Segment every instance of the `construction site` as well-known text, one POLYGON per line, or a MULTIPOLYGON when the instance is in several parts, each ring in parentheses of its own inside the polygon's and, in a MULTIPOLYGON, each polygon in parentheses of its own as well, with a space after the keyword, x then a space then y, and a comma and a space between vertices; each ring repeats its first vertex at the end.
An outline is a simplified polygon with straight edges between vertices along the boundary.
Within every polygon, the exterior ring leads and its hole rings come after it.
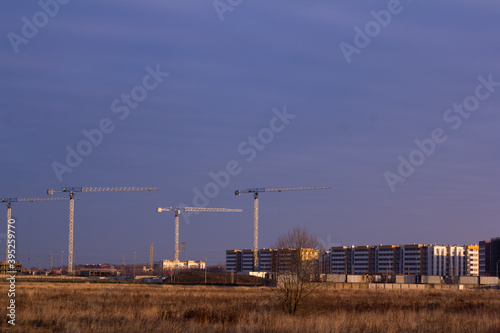
MULTIPOLYGON (((251 188, 244 190, 236 190, 234 195, 253 194, 253 249, 226 251, 226 262, 224 266, 217 265, 208 267, 205 261, 186 260, 182 262, 179 257, 187 242, 180 242, 180 216, 184 213, 242 213, 242 209, 196 207, 156 207, 156 213, 173 212, 174 218, 173 257, 169 259, 154 260, 154 243, 150 243, 148 263, 135 262, 127 265, 93 264, 75 264, 73 259, 74 243, 74 217, 76 194, 93 192, 158 191, 156 187, 76 187, 46 190, 51 197, 54 193, 68 193, 67 197, 1 198, 7 207, 7 221, 12 221, 12 203, 29 203, 51 201, 69 201, 69 226, 68 259, 66 267, 62 261, 58 269, 51 263, 51 269, 23 268, 22 263, 13 259, 12 242, 6 245, 6 261, 0 265, 0 274, 18 274, 22 277, 89 279, 143 282, 187 282, 206 283, 211 280, 227 284, 238 282, 238 275, 246 275, 251 276, 250 280, 239 276, 239 280, 251 283, 265 285, 276 279, 276 274, 283 273, 289 269, 286 265, 297 250, 259 249, 259 193, 331 189, 331 187, 312 187, 251 188), (219 277, 211 279, 211 274, 219 277)), ((367 285, 374 284, 371 288, 419 288, 419 286, 455 285, 459 288, 495 286, 499 284, 497 271, 499 242, 499 238, 488 241, 480 242, 481 246, 469 245, 463 247, 428 245, 395 245, 336 247, 321 250, 315 249, 301 249, 299 256, 315 263, 314 276, 310 277, 311 281, 340 284, 344 287, 360 284, 367 285)), ((14 225, 7 222, 7 235, 13 234, 14 225)))
MULTIPOLYGON (((215 272, 224 275, 225 267, 217 266, 207 267, 206 262, 190 260, 184 261, 179 261, 179 255, 187 242, 180 242, 179 229, 179 219, 182 213, 241 213, 243 209, 196 207, 156 207, 156 213, 174 212, 174 254, 172 259, 154 260, 154 244, 150 243, 149 260, 147 264, 135 262, 135 253, 133 265, 126 265, 94 264, 74 264, 74 247, 75 235, 74 231, 75 217, 75 201, 81 199, 75 195, 79 193, 102 192, 133 192, 140 191, 144 192, 159 191, 157 187, 65 187, 60 189, 48 189, 46 194, 52 197, 32 197, 28 198, 16 197, 1 198, 1 202, 6 203, 7 209, 7 221, 12 221, 12 204, 58 201, 69 201, 69 233, 68 238, 67 265, 63 265, 63 250, 61 254, 61 264, 58 269, 53 263, 51 254, 51 263, 49 269, 29 267, 24 268, 21 262, 15 260, 15 252, 12 247, 15 242, 15 223, 7 223, 7 235, 11 235, 6 246, 6 260, 1 265, 1 274, 19 274, 26 277, 33 276, 40 278, 44 276, 54 278, 58 277, 111 279, 120 280, 133 280, 142 279, 155 282, 168 281, 174 281, 173 275, 188 271, 203 271, 205 276, 204 280, 207 281, 206 275, 215 272), (67 193, 68 197, 59 196, 53 197, 54 193, 67 193)), ((254 233, 253 241, 254 248, 251 254, 252 265, 259 265, 258 236, 259 210, 259 192, 277 192, 330 189, 332 187, 292 187, 270 188, 253 188, 235 191, 235 196, 246 192, 254 195, 254 217, 253 221, 254 233)), ((231 280, 234 281, 233 271, 231 280)))

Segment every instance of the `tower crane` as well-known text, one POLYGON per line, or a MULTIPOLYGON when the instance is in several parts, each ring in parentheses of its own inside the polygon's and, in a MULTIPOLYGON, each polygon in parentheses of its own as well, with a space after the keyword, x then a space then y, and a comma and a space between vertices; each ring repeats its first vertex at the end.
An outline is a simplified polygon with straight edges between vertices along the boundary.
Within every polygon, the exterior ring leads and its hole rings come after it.
POLYGON ((331 189, 331 186, 313 186, 311 187, 290 187, 268 188, 251 188, 244 190, 236 190, 234 194, 238 196, 242 193, 253 193, 254 197, 254 248, 253 252, 254 262, 254 271, 257 271, 259 262, 258 259, 258 221, 259 203, 258 196, 260 192, 280 192, 289 191, 310 190, 331 189))
POLYGON ((179 253, 180 249, 179 244, 179 215, 183 212, 222 212, 226 213, 231 212, 241 212, 244 210, 240 209, 214 208, 192 207, 168 207, 164 208, 158 207, 156 212, 160 213, 166 211, 175 211, 175 251, 174 262, 177 263, 179 258, 179 253))
POLYGON ((158 191, 160 188, 150 187, 65 187, 58 190, 48 189, 47 192, 48 195, 52 195, 54 193, 60 193, 65 192, 69 193, 70 206, 69 211, 69 236, 68 259, 68 273, 70 276, 73 272, 73 244, 74 222, 74 199, 75 193, 80 192, 107 192, 140 191, 158 191))
POLYGON ((179 246, 179 252, 184 249, 185 249, 185 246, 186 242, 181 242, 179 246))
MULTIPOLYGON (((7 238, 10 233, 10 229, 11 225, 12 224, 8 223, 11 218, 11 204, 14 202, 33 202, 50 201, 54 201, 69 200, 68 198, 58 197, 53 197, 51 198, 1 198, 0 201, 7 204, 7 238)), ((8 261, 9 247, 9 246, 7 242, 6 253, 6 262, 8 261)))

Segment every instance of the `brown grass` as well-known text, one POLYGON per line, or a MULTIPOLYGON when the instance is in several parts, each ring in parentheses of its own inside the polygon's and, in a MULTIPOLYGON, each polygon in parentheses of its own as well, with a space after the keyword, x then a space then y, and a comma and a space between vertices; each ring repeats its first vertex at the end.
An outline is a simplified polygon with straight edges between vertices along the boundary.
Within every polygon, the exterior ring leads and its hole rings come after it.
POLYGON ((18 282, 16 293, 16 326, 12 327, 6 323, 5 307, 8 301, 5 283, 0 286, 1 332, 500 332, 500 291, 460 291, 410 290, 393 291, 385 290, 332 290, 324 288, 318 293, 310 297, 295 316, 284 314, 269 288, 261 287, 170 286, 162 285, 42 283, 18 282))

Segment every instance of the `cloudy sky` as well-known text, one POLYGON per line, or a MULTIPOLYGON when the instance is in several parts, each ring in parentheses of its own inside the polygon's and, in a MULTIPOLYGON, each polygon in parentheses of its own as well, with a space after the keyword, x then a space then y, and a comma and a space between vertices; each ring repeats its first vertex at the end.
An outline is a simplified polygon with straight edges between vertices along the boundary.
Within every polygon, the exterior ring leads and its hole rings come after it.
MULTIPOLYGON (((279 235, 299 225, 320 237, 324 245, 432 243, 465 244, 499 236, 500 190, 498 142, 500 137, 499 4, 487 1, 339 1, 191 1, 44 1, 3 1, 0 5, 0 134, 1 160, 0 197, 46 197, 46 189, 70 186, 158 186, 159 192, 81 193, 75 207, 75 263, 131 262, 136 251, 138 263, 148 261, 150 242, 154 243, 154 260, 172 258, 174 250, 174 213, 155 213, 156 206, 200 205, 244 209, 240 214, 205 213, 181 220, 180 237, 186 244, 180 259, 201 260, 207 256, 209 265, 225 261, 225 249, 253 247, 253 206, 251 194, 234 195, 235 190, 253 187, 332 186, 332 190, 260 194, 260 247, 271 247, 279 235), (232 174, 224 177, 229 163, 232 174)), ((13 203, 18 241, 17 256, 24 264, 48 266, 51 252, 56 266, 63 250, 65 263, 68 243, 68 202, 13 203)), ((0 215, 5 229, 6 205, 1 204, 0 215)))

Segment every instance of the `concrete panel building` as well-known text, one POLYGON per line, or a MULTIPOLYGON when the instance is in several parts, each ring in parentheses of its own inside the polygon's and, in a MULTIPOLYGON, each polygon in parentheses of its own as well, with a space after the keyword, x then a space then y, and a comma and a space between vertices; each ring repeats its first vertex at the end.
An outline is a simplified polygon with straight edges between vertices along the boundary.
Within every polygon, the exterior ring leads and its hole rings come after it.
POLYGON ((423 245, 419 244, 414 244, 410 245, 403 245, 401 254, 402 258, 402 267, 401 274, 406 274, 410 275, 417 274, 425 274, 428 270, 428 264, 427 260, 428 256, 427 247, 423 245))
POLYGON ((242 269, 241 254, 241 250, 227 250, 226 253, 226 272, 231 272, 235 273, 241 271, 242 269))
MULTIPOLYGON (((260 249, 258 254, 259 256, 259 272, 285 272, 289 270, 294 261, 297 256, 297 250, 293 249, 260 249)), ((249 249, 243 250, 239 250, 226 250, 226 272, 243 273, 248 273, 253 272, 253 250, 249 249)), ((315 265, 315 269, 319 274, 319 267, 318 263, 319 259, 319 251, 312 249, 302 249, 301 254, 302 260, 312 260, 316 261, 315 265)))
POLYGON ((477 276, 479 272, 479 246, 475 245, 458 246, 450 245, 446 246, 436 245, 413 244, 409 245, 392 245, 337 247, 332 247, 330 251, 330 274, 390 274, 446 276, 463 276, 468 275, 477 276))
POLYGON ((241 251, 241 258, 242 262, 241 271, 245 273, 248 273, 254 271, 253 249, 246 249, 241 251))
POLYGON ((493 238, 491 239, 490 252, 490 272, 491 276, 495 276, 500 277, 500 237, 496 237, 498 238, 493 238))
POLYGON ((490 261, 491 247, 491 242, 490 240, 486 240, 484 241, 480 241, 479 244, 479 275, 482 276, 490 276, 491 260, 490 261))
POLYGON ((447 258, 448 262, 446 276, 466 276, 465 261, 465 247, 459 246, 448 246, 448 256, 447 258))
POLYGON ((274 250, 270 249, 262 249, 260 250, 259 251, 259 271, 262 272, 272 272, 276 271, 275 262, 276 264, 276 253, 274 250))
POLYGON ((395 274, 401 272, 401 247, 396 245, 380 245, 375 248, 375 268, 374 272, 381 274, 395 274))
POLYGON ((330 273, 331 269, 331 255, 330 250, 328 250, 319 253, 319 273, 322 274, 326 274, 330 273))
POLYGON ((374 247, 370 246, 355 246, 352 250, 352 270, 354 275, 361 274, 372 274, 375 270, 375 251, 374 247))
POLYGON ((343 246, 341 247, 332 247, 330 251, 330 273, 337 274, 353 274, 352 263, 352 247, 343 246))
POLYGON ((466 245, 465 247, 464 245, 465 251, 465 275, 472 276, 479 276, 479 246, 477 245, 466 245))
POLYGON ((424 275, 435 276, 446 276, 447 268, 447 262, 448 250, 446 246, 431 245, 427 247, 428 253, 428 261, 427 270, 424 275))

